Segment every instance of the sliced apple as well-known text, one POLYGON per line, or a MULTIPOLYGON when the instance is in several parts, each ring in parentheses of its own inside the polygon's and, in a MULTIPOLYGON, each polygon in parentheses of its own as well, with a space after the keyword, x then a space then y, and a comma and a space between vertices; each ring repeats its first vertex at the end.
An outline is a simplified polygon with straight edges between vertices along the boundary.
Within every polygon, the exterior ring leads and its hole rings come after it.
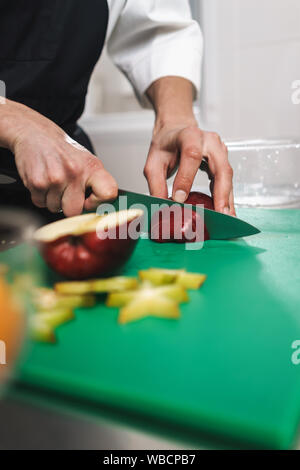
POLYGON ((144 281, 148 280, 153 284, 158 286, 166 284, 175 283, 179 284, 183 287, 187 289, 199 289, 205 281, 207 277, 206 275, 198 273, 191 273, 184 270, 174 270, 154 268, 149 268, 151 269, 139 271, 139 277, 144 281))
POLYGON ((157 296, 146 299, 141 298, 134 300, 121 309, 118 319, 119 323, 123 324, 141 319, 148 316, 152 316, 157 317, 171 319, 177 319, 180 317, 180 313, 178 305, 175 301, 169 299, 163 296, 157 296))
POLYGON ((122 266, 128 259, 132 253, 138 240, 143 215, 143 211, 136 209, 113 212, 106 215, 86 214, 57 221, 42 227, 36 231, 34 237, 40 247, 41 253, 47 263, 54 271, 67 278, 80 280, 109 274, 122 266))
POLYGON ((142 285, 140 289, 128 291, 110 293, 105 304, 110 307, 121 307, 133 301, 137 300, 141 300, 146 303, 154 298, 163 296, 178 303, 184 302, 188 302, 188 297, 187 293, 183 287, 179 285, 174 284, 158 287, 154 287, 150 284, 151 285, 145 284, 147 285, 142 285))
POLYGON ((106 293, 118 291, 122 291, 130 289, 135 289, 138 285, 138 281, 136 278, 128 277, 116 276, 116 277, 101 279, 97 279, 86 281, 73 281, 57 283, 55 285, 55 289, 58 293, 71 295, 78 294, 101 293, 106 293))
POLYGON ((33 291, 33 302, 37 310, 46 310, 60 308, 68 308, 85 307, 89 307, 95 305, 96 300, 94 295, 82 295, 76 294, 68 295, 64 295, 54 291, 53 289, 43 288, 35 288, 33 291))

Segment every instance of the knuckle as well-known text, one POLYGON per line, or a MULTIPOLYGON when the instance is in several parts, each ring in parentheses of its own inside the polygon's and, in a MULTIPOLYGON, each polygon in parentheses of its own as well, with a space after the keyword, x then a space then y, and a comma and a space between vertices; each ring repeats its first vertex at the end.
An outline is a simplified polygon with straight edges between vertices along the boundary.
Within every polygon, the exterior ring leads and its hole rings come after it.
POLYGON ((81 172, 82 170, 81 165, 77 162, 75 160, 69 159, 66 163, 66 168, 69 175, 73 178, 77 177, 81 172))
POLYGON ((224 142, 222 140, 222 147, 224 151, 228 154, 228 148, 224 142))
MULTIPOLYGON (((98 170, 102 168, 103 166, 100 160, 100 159, 95 156, 91 154, 89 154, 84 164, 87 165, 88 168, 98 170)), ((80 167, 81 169, 81 164, 80 167)))
POLYGON ((147 179, 150 176, 151 172, 151 167, 149 165, 145 165, 143 172, 144 175, 147 179))
POLYGON ((233 177, 233 173, 234 173, 232 168, 230 164, 228 163, 227 162, 225 169, 226 174, 232 178, 233 177))
POLYGON ((60 172, 56 172, 54 173, 49 175, 49 182, 51 186, 57 186, 61 185, 64 181, 64 174, 60 172))
POLYGON ((112 184, 107 190, 105 194, 106 198, 109 199, 113 199, 117 198, 118 194, 118 188, 117 184, 112 184))
POLYGON ((47 180, 43 178, 35 176, 33 176, 28 184, 28 185, 30 188, 32 190, 40 192, 45 191, 49 188, 48 187, 49 184, 47 180))
POLYGON ((199 147, 192 145, 190 145, 186 147, 185 152, 186 157, 193 160, 200 161, 202 158, 202 152, 199 147))
POLYGON ((218 134, 215 132, 209 132, 208 134, 211 139, 220 143, 221 142, 221 138, 220 138, 219 134, 218 134))

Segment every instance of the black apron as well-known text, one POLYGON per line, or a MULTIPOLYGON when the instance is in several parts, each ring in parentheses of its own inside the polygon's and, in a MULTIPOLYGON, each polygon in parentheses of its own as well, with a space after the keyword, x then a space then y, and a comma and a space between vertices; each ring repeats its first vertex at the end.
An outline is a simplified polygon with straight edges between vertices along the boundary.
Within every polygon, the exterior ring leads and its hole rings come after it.
MULTIPOLYGON (((92 151, 91 143, 85 133, 78 127, 77 122, 83 111, 89 80, 94 67, 100 56, 104 44, 108 20, 108 6, 106 0, 0 0, 0 80, 5 81, 7 98, 24 104, 37 111, 52 120, 73 138, 92 151)), ((24 187, 18 175, 13 156, 8 150, 0 148, 0 174, 5 174, 17 179, 17 183, 0 185, 0 204, 24 206, 34 209, 29 191, 24 187)), ((56 218, 46 210, 35 209, 50 220, 56 218)))

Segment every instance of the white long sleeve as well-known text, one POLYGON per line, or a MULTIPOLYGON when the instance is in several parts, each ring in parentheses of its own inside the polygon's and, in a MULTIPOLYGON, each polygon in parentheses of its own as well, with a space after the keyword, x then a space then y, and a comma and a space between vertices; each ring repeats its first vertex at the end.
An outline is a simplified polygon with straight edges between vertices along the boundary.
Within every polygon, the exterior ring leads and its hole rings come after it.
POLYGON ((149 86, 156 80, 165 76, 177 76, 185 78, 192 82, 197 94, 200 90, 201 78, 201 66, 203 51, 203 39, 198 23, 192 20, 188 0, 108 0, 109 10, 109 20, 107 36, 108 52, 113 61, 128 78, 132 85, 138 98, 142 105, 148 107, 149 103, 145 93, 149 86))

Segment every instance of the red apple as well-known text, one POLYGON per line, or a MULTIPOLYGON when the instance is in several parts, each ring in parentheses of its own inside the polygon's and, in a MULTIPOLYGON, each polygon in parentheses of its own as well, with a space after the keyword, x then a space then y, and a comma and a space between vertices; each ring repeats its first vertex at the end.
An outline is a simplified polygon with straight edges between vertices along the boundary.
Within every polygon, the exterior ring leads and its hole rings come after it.
POLYGON ((200 192, 190 192, 190 193, 185 203, 195 205, 200 204, 204 205, 204 208, 212 210, 214 210, 214 203, 212 197, 200 192))
MULTIPOLYGON (((201 215, 195 211, 184 211, 183 208, 179 209, 177 213, 172 212, 169 207, 161 209, 153 215, 151 222, 151 239, 160 243, 171 242, 183 243, 200 241, 204 241, 210 239, 206 226, 203 227, 203 221, 201 215), (195 233, 195 237, 191 235, 195 233)), ((203 193, 197 192, 191 192, 186 201, 187 204, 197 205, 199 204, 204 205, 204 208, 214 210, 213 198, 203 193)))
POLYGON ((56 272, 69 279, 85 279, 97 276, 105 276, 119 268, 128 260, 134 249, 139 237, 139 229, 144 211, 138 210, 125 210, 119 212, 115 212, 105 215, 99 215, 93 213, 60 220, 42 227, 36 231, 34 239, 39 243, 42 256, 48 265, 56 272))

